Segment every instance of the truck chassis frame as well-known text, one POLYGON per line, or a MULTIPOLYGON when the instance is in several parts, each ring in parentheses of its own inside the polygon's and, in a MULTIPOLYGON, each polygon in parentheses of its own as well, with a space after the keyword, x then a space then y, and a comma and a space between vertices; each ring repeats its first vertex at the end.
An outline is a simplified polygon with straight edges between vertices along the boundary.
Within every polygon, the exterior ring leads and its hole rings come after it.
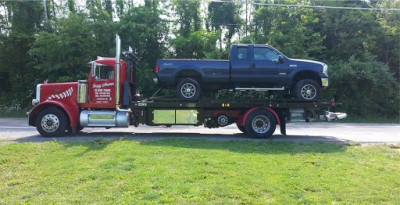
POLYGON ((258 137, 265 138, 271 136, 275 130, 276 125, 280 125, 280 132, 286 136, 286 123, 292 121, 311 121, 315 119, 330 120, 338 119, 344 117, 328 112, 328 108, 335 104, 332 102, 319 101, 311 102, 295 100, 274 100, 252 99, 239 99, 235 100, 227 99, 202 99, 198 102, 183 102, 178 99, 165 99, 161 100, 143 100, 133 102, 131 107, 133 115, 131 124, 135 125, 144 124, 151 126, 166 125, 164 126, 179 125, 193 125, 197 126, 202 125, 209 128, 214 128, 226 126, 235 122, 239 129, 252 137, 258 137), (253 124, 248 121, 254 120, 254 116, 250 119, 252 113, 259 112, 261 109, 264 114, 260 114, 260 120, 253 124), (300 111, 294 119, 292 110, 300 111), (262 118, 268 122, 263 122, 262 118), (263 127, 268 127, 268 129, 263 129, 263 127), (257 126, 260 127, 257 131, 257 126))

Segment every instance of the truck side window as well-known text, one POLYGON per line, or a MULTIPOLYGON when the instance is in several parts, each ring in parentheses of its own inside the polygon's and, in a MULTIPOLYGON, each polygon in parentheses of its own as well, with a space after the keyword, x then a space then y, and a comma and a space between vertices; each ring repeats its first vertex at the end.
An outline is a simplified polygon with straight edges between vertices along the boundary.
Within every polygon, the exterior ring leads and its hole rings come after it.
POLYGON ((114 68, 112 66, 108 66, 97 64, 94 68, 94 78, 99 79, 114 79, 114 68))
POLYGON ((247 55, 248 51, 248 48, 242 47, 238 47, 237 54, 238 52, 237 59, 239 60, 243 60, 248 59, 247 55))
POLYGON ((276 62, 278 61, 279 55, 277 52, 269 48, 263 47, 259 47, 261 48, 254 48, 254 60, 264 60, 276 62))

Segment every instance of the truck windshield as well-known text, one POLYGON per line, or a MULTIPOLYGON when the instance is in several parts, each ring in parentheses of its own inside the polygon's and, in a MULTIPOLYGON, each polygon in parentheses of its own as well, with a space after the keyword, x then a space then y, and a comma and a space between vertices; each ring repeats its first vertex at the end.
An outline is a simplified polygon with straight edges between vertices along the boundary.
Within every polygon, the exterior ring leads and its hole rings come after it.
POLYGON ((93 73, 94 73, 93 77, 97 79, 114 79, 114 68, 112 66, 108 66, 99 64, 95 64, 93 73))

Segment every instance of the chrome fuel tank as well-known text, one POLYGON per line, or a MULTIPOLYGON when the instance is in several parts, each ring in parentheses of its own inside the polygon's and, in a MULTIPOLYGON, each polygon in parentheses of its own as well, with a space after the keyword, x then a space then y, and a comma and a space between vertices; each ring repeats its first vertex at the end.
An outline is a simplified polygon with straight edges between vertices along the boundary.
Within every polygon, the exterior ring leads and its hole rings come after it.
POLYGON ((83 127, 128 127, 129 125, 129 113, 127 112, 119 112, 111 110, 85 110, 80 113, 80 125, 83 127))

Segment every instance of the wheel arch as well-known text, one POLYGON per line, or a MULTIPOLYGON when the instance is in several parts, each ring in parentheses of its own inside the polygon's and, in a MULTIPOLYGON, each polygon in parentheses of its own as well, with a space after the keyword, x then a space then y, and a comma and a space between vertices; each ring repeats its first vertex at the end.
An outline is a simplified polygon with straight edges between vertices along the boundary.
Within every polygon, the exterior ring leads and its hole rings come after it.
POLYGON ((177 73, 175 77, 175 86, 179 83, 180 79, 185 78, 192 78, 196 80, 200 83, 202 80, 202 74, 197 70, 195 69, 185 68, 177 72, 177 73))
POLYGON ((36 118, 42 110, 49 108, 56 108, 60 110, 66 115, 68 122, 68 123, 71 127, 73 126, 77 126, 77 122, 76 118, 75 121, 72 112, 64 105, 63 104, 56 101, 47 101, 42 103, 41 103, 33 108, 29 113, 29 117, 28 124, 31 126, 35 126, 36 118))
POLYGON ((278 126, 279 125, 281 124, 279 116, 276 111, 271 108, 265 107, 254 107, 256 108, 252 108, 246 111, 241 117, 242 118, 239 118, 238 122, 241 126, 245 126, 246 122, 247 119, 251 112, 252 112, 259 109, 266 110, 272 113, 276 120, 278 126))
POLYGON ((301 80, 306 79, 310 79, 315 81, 321 86, 322 86, 322 82, 320 77, 318 73, 314 71, 310 70, 302 70, 304 71, 300 71, 294 75, 291 85, 292 88, 295 84, 301 80))

